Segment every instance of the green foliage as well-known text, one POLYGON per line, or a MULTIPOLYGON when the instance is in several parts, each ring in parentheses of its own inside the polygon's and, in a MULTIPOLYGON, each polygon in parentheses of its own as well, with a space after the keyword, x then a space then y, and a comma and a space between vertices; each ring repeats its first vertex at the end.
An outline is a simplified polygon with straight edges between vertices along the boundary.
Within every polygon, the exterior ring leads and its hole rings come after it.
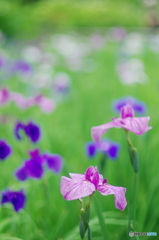
POLYGON ((6 0, 5 2, 1 0, 0 3, 0 29, 6 34, 11 37, 26 38, 32 38, 39 35, 49 32, 55 32, 60 29, 67 27, 73 27, 77 28, 86 27, 99 27, 103 28, 113 26, 137 27, 146 26, 145 18, 146 10, 143 6, 138 4, 134 1, 105 1, 101 0, 97 1, 89 1, 91 0, 83 1, 64 0, 60 1, 45 0, 41 1, 31 1, 30 4, 21 4, 26 2, 21 0, 17 1, 12 1, 6 0))

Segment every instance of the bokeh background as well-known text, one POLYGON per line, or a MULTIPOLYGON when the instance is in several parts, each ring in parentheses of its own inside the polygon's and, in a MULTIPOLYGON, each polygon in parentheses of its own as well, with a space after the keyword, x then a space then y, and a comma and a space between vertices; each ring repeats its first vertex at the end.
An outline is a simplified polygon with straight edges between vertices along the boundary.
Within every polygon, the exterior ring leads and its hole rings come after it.
MULTIPOLYGON (((144 110, 140 109, 135 113, 137 117, 150 116, 150 124, 154 128, 141 136, 131 133, 130 137, 139 154, 140 164, 138 178, 137 195, 136 232, 155 232, 159 234, 159 166, 158 160, 159 132, 158 124, 159 86, 159 5, 157 0, 126 0, 115 1, 107 0, 64 0, 59 1, 47 0, 0 0, 0 120, 0 141, 5 140, 12 149, 12 153, 4 161, 0 159, 0 180, 1 203, 3 194, 6 189, 17 191, 23 189, 26 195, 25 207, 16 213, 11 203, 1 204, 0 208, 0 240, 80 240, 78 227, 80 206, 78 200, 70 201, 64 200, 60 192, 60 182, 61 176, 69 176, 69 173, 84 173, 89 166, 98 166, 103 153, 99 152, 91 159, 87 152, 87 143, 92 141, 91 136, 91 127, 109 122, 114 117, 118 117, 119 113, 115 107, 118 100, 128 97, 140 105, 144 106, 144 110), (44 169, 45 173, 40 179, 30 178, 25 181, 21 181, 16 177, 15 172, 29 157, 28 151, 38 148, 41 153, 59 154, 63 160, 63 166, 60 172, 44 169), (15 126, 17 122, 27 123, 31 120, 41 128, 41 138, 36 143, 32 142, 22 133, 22 141, 17 140, 15 133, 15 126), (14 95, 14 100, 9 100, 4 95, 4 89, 10 94, 14 95)), ((120 148, 116 159, 110 159, 107 155, 106 166, 103 174, 111 185, 127 187, 126 197, 131 200, 133 185, 133 171, 129 158, 125 134, 122 129, 112 129, 104 136, 119 144, 120 148)), ((115 208, 113 196, 103 196, 96 192, 96 194, 104 220, 108 226, 110 239, 128 239, 128 207, 122 212, 115 208)), ((90 223, 94 240, 104 240, 96 209, 92 198, 90 223)), ((145 240, 158 238, 145 236, 145 240)))

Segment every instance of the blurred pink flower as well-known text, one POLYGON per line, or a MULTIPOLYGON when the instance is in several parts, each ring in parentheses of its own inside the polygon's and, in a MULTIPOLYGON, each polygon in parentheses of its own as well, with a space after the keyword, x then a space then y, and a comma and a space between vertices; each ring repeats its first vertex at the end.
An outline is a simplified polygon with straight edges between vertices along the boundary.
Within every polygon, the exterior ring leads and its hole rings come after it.
POLYGON ((34 98, 35 103, 39 106, 42 111, 46 113, 50 113, 55 109, 55 105, 56 106, 54 101, 48 98, 41 95, 37 96, 34 98))
POLYGON ((0 105, 4 105, 8 103, 9 103, 10 99, 10 94, 7 88, 3 88, 1 89, 0 90, 0 105))
POLYGON ((135 133, 135 134, 140 135, 146 132, 152 128, 153 127, 148 127, 148 122, 150 118, 151 117, 134 117, 134 111, 131 105, 127 104, 127 105, 123 107, 120 111, 120 118, 113 118, 111 122, 98 126, 92 127, 91 131, 92 137, 95 142, 99 142, 104 133, 106 133, 107 132, 109 128, 122 128, 135 133))
POLYGON ((71 200, 80 199, 86 196, 88 196, 95 192, 95 191, 99 191, 102 195, 108 195, 113 194, 115 199, 115 207, 123 211, 127 204, 127 202, 125 196, 126 189, 122 187, 113 186, 108 184, 106 179, 103 179, 103 176, 99 174, 98 169, 95 167, 91 166, 86 170, 85 174, 74 174, 70 173, 71 178, 68 178, 63 176, 61 179, 60 189, 61 193, 66 200, 71 200))
POLYGON ((38 105, 43 112, 46 113, 51 113, 55 108, 55 103, 52 99, 45 97, 41 95, 31 97, 27 97, 21 93, 17 92, 9 91, 9 90, 5 88, 1 88, 3 89, 0 89, 0 105, 5 105, 5 104, 10 102, 13 101, 18 107, 22 109, 26 109, 33 106, 38 105))

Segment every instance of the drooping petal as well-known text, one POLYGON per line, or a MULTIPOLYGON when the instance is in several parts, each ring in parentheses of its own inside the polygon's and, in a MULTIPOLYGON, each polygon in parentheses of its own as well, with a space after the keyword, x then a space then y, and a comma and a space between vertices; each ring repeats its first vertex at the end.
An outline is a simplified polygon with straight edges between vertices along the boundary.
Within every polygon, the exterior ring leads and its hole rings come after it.
POLYGON ((95 142, 99 142, 104 133, 106 133, 109 129, 110 128, 117 127, 115 128, 119 128, 122 126, 117 125, 116 122, 112 121, 114 122, 110 122, 99 126, 92 127, 91 132, 92 138, 95 142))
POLYGON ((125 196, 126 188, 113 186, 108 184, 102 184, 97 187, 97 190, 103 195, 109 195, 113 194, 114 195, 115 203, 115 207, 121 210, 124 210, 127 204, 127 202, 125 196))
POLYGON ((86 148, 86 152, 88 157, 91 158, 95 156, 97 148, 95 143, 93 142, 89 142, 88 144, 87 142, 86 148))
POLYGON ((41 164, 37 161, 34 159, 32 159, 25 162, 25 168, 27 172, 27 176, 29 177, 38 179, 42 177, 43 175, 43 168, 41 164))
POLYGON ((60 189, 61 193, 66 200, 73 200, 82 198, 86 196, 90 195, 96 190, 95 185, 88 181, 79 182, 79 181, 65 177, 62 177, 61 180, 60 189))
POLYGON ((25 166, 24 166, 20 167, 20 168, 16 170, 15 175, 16 176, 18 180, 23 181, 24 181, 28 178, 27 171, 27 170, 25 166))
POLYGON ((26 197, 23 191, 19 191, 17 192, 12 192, 12 196, 10 200, 13 206, 15 211, 17 212, 24 208, 26 200, 26 197))
POLYGON ((20 140, 22 139, 21 134, 20 136, 20 131, 23 130, 24 132, 24 124, 20 122, 17 122, 14 128, 14 133, 17 139, 20 140))
POLYGON ((113 160, 115 160, 118 156, 119 151, 120 147, 120 145, 118 144, 114 144, 110 145, 110 146, 106 153, 109 158, 113 160))
POLYGON ((2 204, 4 204, 10 201, 10 190, 5 190, 7 191, 2 192, 1 203, 2 204))
POLYGON ((131 118, 127 118, 123 119, 119 118, 114 120, 118 126, 119 127, 123 128, 135 133, 135 134, 140 135, 146 132, 151 129, 152 129, 152 127, 148 127, 148 124, 150 117, 135 117, 131 118))
POLYGON ((55 171, 53 172, 58 173, 62 170, 63 164, 63 160, 61 156, 57 154, 44 154, 44 157, 48 166, 49 169, 55 171))
POLYGON ((35 142, 39 141, 41 133, 40 128, 40 127, 32 122, 30 122, 26 125, 25 125, 24 129, 26 134, 30 139, 32 142, 35 142))
POLYGON ((12 151, 10 146, 5 142, 7 141, 1 140, 0 141, 0 160, 4 160, 10 155, 12 151))
POLYGON ((7 190, 3 192, 2 195, 1 204, 10 203, 13 205, 15 211, 17 212, 24 208, 26 200, 26 197, 23 190, 17 191, 16 191, 7 190))

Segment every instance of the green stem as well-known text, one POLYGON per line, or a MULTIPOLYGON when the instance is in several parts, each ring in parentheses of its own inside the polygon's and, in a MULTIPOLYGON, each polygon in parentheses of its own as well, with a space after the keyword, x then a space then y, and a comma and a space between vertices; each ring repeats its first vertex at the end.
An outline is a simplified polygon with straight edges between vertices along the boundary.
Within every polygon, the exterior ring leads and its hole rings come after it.
POLYGON ((104 221, 104 218, 103 218, 101 206, 96 198, 96 195, 94 198, 94 202, 96 211, 99 221, 102 233, 103 236, 105 240, 108 239, 109 239, 107 226, 104 221))
POLYGON ((133 204, 132 209, 133 219, 132 217, 133 221, 133 228, 135 231, 135 227, 136 215, 136 204, 137 190, 137 173, 135 173, 134 178, 134 182, 133 197, 133 204))
POLYGON ((105 154, 103 153, 100 160, 99 167, 99 171, 102 175, 103 174, 106 166, 107 160, 107 158, 105 154))
POLYGON ((88 240, 92 240, 92 234, 91 229, 88 223, 88 240))

